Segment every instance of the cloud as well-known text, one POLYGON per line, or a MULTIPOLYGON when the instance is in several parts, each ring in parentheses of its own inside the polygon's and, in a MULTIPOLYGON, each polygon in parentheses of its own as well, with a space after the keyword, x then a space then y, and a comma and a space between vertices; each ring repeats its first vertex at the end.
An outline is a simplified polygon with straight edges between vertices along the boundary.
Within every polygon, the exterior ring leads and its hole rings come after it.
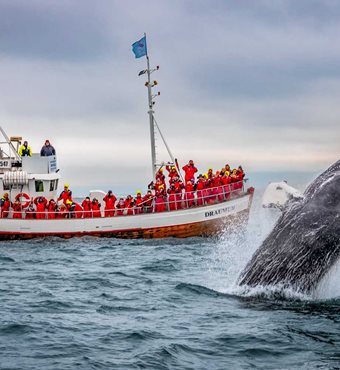
MULTIPOLYGON (((130 45, 146 32, 152 65, 160 64, 160 70, 151 77, 159 82, 160 97, 155 101, 156 117, 174 153, 182 163, 192 157, 204 169, 210 165, 217 169, 227 161, 254 170, 272 169, 319 170, 338 158, 340 134, 338 97, 340 92, 340 78, 339 74, 340 52, 335 43, 340 35, 340 4, 336 1, 217 1, 213 3, 202 1, 149 1, 148 6, 139 1, 106 1, 40 0, 26 1, 13 0, 0 2, 0 120, 9 134, 23 134, 38 151, 46 137, 55 143, 64 173, 70 182, 83 184, 95 180, 102 184, 145 184, 151 171, 145 76, 137 77, 138 72, 145 67, 145 58, 134 59, 130 45), (87 165, 94 177, 88 178, 87 165)), ((158 150, 160 160, 168 158, 159 139, 158 150)))

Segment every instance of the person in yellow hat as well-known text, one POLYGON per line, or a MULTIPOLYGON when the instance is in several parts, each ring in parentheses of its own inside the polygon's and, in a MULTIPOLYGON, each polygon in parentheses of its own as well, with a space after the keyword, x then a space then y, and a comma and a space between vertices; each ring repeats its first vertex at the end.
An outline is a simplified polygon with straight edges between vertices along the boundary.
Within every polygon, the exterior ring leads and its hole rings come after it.
POLYGON ((61 193, 58 199, 59 202, 61 199, 66 206, 67 199, 68 200, 72 202, 72 192, 69 188, 69 184, 64 184, 64 189, 61 193))

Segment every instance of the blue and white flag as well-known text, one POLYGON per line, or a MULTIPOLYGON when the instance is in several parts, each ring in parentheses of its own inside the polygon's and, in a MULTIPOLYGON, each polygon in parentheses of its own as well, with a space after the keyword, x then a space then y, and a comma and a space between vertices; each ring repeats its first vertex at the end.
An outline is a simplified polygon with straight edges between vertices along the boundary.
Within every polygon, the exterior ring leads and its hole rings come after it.
POLYGON ((147 55, 147 49, 146 40, 146 36, 145 36, 138 41, 132 44, 132 50, 135 55, 135 58, 139 58, 143 56, 147 55))

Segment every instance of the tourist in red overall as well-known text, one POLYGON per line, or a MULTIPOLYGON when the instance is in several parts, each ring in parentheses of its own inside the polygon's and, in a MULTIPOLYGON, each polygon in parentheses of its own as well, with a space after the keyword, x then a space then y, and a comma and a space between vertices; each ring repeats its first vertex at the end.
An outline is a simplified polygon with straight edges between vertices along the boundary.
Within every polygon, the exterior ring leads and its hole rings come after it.
POLYGON ((117 199, 113 194, 111 190, 110 189, 103 199, 104 203, 105 201, 105 206, 104 217, 113 217, 115 212, 115 204, 117 199))
POLYGON ((206 185, 205 180, 202 174, 200 174, 198 178, 198 180, 195 185, 195 189, 197 194, 197 204, 198 206, 202 206, 204 203, 205 187, 206 185))
POLYGON ((28 219, 34 219, 35 217, 35 209, 33 203, 33 201, 31 201, 25 211, 25 218, 28 219))
MULTIPOLYGON (((159 182, 163 185, 165 190, 166 190, 166 187, 165 176, 164 176, 162 168, 161 168, 157 171, 156 176, 156 185, 158 181, 159 182)), ((156 187, 155 190, 157 191, 156 187)))
POLYGON ((42 196, 41 196, 34 199, 34 203, 36 206, 36 219, 44 219, 46 218, 46 214, 45 211, 48 203, 46 198, 42 196))
POLYGON ((214 192, 214 193, 218 201, 220 202, 224 200, 224 195, 222 183, 222 178, 219 171, 216 172, 213 182, 214 192))
POLYGON ((19 200, 17 200, 12 204, 13 212, 13 219, 22 219, 22 213, 23 209, 21 204, 19 200))
POLYGON ((237 172, 239 183, 239 189, 243 189, 243 180, 245 176, 245 174, 243 170, 242 166, 239 166, 237 172))
POLYGON ((140 191, 137 191, 136 196, 134 201, 135 203, 135 214, 141 214, 142 212, 143 203, 143 199, 140 191))
POLYGON ((207 174, 205 174, 206 180, 205 200, 205 202, 206 204, 214 202, 216 198, 214 186, 214 176, 212 168, 209 168, 207 174))
POLYGON ((126 214, 129 215, 134 215, 135 213, 135 203, 133 199, 133 197, 125 207, 127 209, 126 214))
POLYGON ((83 200, 82 205, 84 211, 83 214, 84 218, 91 218, 92 216, 92 211, 90 197, 87 197, 83 200))
POLYGON ((116 205, 116 216, 123 216, 124 214, 125 206, 125 202, 123 198, 120 198, 117 204, 116 205))
POLYGON ((236 168, 235 170, 234 168, 232 171, 232 174, 230 175, 231 181, 231 192, 232 196, 236 196, 238 192, 238 188, 239 184, 238 185, 239 179, 236 168))
POLYGON ((47 213, 48 219, 54 219, 56 218, 56 214, 58 206, 54 199, 51 199, 48 204, 47 207, 47 213))
POLYGON ((188 209, 189 208, 195 205, 194 189, 194 185, 192 181, 188 181, 185 186, 185 193, 184 195, 185 205, 188 209))
POLYGON ((197 172, 197 168, 194 165, 194 164, 193 160, 190 160, 189 163, 182 168, 184 170, 185 174, 185 183, 189 182, 187 181, 195 180, 195 173, 197 172))
POLYGON ((11 204, 10 200, 9 199, 9 195, 8 193, 4 193, 4 194, 0 201, 1 211, 1 218, 8 218, 9 211, 11 204))
POLYGON ((66 202, 66 207, 69 212, 70 218, 82 218, 83 214, 83 209, 78 203, 68 200, 66 202))
POLYGON ((101 203, 100 205, 99 201, 95 198, 94 197, 91 203, 92 215, 93 218, 100 218, 101 216, 101 212, 100 207, 101 209, 101 203))
POLYGON ((223 188, 224 197, 226 200, 230 198, 230 193, 231 189, 230 185, 231 183, 231 179, 229 175, 227 175, 227 170, 222 177, 221 180, 223 188))
POLYGON ((57 198, 58 203, 61 199, 64 202, 62 203, 66 205, 66 202, 67 200, 72 201, 72 192, 73 191, 69 190, 69 185, 67 184, 64 185, 64 189, 61 193, 58 199, 57 198))
POLYGON ((167 191, 168 197, 168 201, 169 209, 170 211, 175 210, 177 209, 176 204, 176 189, 174 184, 171 184, 169 189, 167 191))
POLYGON ((69 212, 65 205, 66 204, 61 204, 61 205, 57 211, 57 215, 55 216, 59 219, 62 219, 69 218, 69 212))
POLYGON ((182 193, 184 186, 181 180, 177 177, 178 178, 174 178, 174 183, 176 194, 175 196, 176 200, 176 209, 182 209, 182 193))
POLYGON ((169 182, 170 185, 172 183, 174 178, 177 177, 179 177, 179 175, 175 166, 172 165, 171 168, 168 164, 166 167, 166 168, 168 172, 169 182))
POLYGON ((144 195, 143 200, 143 204, 144 212, 146 213, 150 213, 152 210, 153 201, 154 197, 151 190, 148 190, 147 194, 144 195))
POLYGON ((132 202, 133 204, 133 199, 131 195, 128 195, 125 200, 124 203, 124 207, 126 210, 126 215, 130 215, 134 214, 133 210, 134 204, 131 205, 132 202))
POLYGON ((154 212, 164 212, 166 209, 166 196, 165 189, 163 186, 159 186, 158 190, 156 191, 155 198, 154 212))

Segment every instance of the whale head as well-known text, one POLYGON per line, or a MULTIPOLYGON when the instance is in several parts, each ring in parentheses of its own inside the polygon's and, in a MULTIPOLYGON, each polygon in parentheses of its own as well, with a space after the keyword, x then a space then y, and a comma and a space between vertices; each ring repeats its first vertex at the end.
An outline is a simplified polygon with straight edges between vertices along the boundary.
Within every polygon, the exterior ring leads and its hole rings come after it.
POLYGON ((298 292, 309 294, 314 290, 322 278, 338 259, 340 255, 340 159, 314 180, 307 188, 302 199, 295 199, 288 203, 281 216, 278 220, 272 231, 255 253, 238 279, 239 285, 258 286, 279 286, 283 288, 290 288, 298 292))

